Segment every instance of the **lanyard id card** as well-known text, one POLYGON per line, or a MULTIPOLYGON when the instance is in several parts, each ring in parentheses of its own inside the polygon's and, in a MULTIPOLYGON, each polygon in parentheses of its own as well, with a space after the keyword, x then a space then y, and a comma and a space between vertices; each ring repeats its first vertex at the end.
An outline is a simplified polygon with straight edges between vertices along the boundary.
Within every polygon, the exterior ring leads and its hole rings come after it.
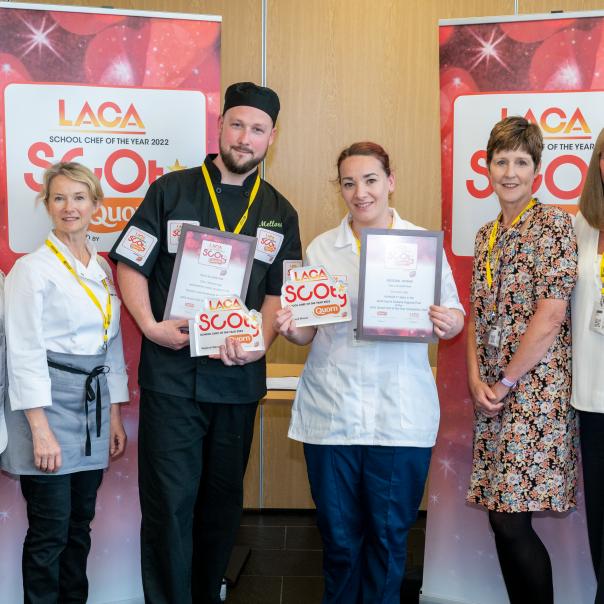
POLYGON ((489 329, 487 336, 487 345, 493 348, 499 348, 501 343, 502 334, 503 328, 500 321, 489 329))
POLYGON ((603 253, 600 259, 599 270, 601 286, 601 293, 599 302, 595 303, 590 323, 590 329, 596 333, 604 336, 604 255, 603 253))
POLYGON ((594 306, 590 323, 590 329, 596 333, 604 336, 604 296, 602 296, 598 302, 594 306))

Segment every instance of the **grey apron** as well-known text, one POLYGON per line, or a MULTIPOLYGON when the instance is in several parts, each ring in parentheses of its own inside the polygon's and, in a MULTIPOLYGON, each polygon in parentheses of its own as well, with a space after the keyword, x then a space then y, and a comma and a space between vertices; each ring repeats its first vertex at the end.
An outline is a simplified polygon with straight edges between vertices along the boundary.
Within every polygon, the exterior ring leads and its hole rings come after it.
MULTIPOLYGON (((51 384, 52 405, 44 408, 51 428, 61 448, 62 466, 54 475, 105 468, 108 464, 110 399, 105 373, 109 370, 104 364, 106 354, 90 355, 74 355, 47 351, 51 384)), ((1 458, 2 469, 18 475, 50 475, 37 469, 34 464, 32 437, 30 428, 24 411, 11 411, 8 403, 5 410, 8 438, 8 445, 1 458)))

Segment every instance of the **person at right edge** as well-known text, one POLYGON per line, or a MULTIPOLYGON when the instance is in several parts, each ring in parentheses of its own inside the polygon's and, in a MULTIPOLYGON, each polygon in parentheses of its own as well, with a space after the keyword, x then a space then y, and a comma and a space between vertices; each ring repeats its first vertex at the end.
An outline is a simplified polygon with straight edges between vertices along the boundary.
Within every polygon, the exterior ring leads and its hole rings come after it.
POLYGON ((219 119, 219 154, 209 154, 201 166, 167 174, 155 181, 109 255, 118 263, 118 279, 124 301, 143 334, 139 371, 140 397, 139 443, 139 491, 142 515, 141 538, 141 560, 144 595, 147 604, 212 604, 220 602, 220 588, 240 522, 243 499, 243 479, 249 454, 257 405, 266 392, 266 370, 264 352, 245 352, 239 343, 227 339, 218 358, 190 357, 186 320, 162 320, 176 254, 174 235, 185 222, 259 238, 245 302, 248 308, 261 311, 266 350, 276 336, 272 326, 280 298, 285 263, 302 259, 297 213, 286 199, 260 176, 258 169, 275 137, 275 125, 280 106, 276 92, 245 81, 227 87, 222 115, 219 119), (272 250, 260 249, 260 240, 270 238, 276 244, 272 250))
POLYGON ((578 410, 587 526, 592 560, 597 583, 595 604, 604 604, 604 394, 604 269, 604 128, 598 136, 587 172, 575 224, 578 249, 578 278, 571 302, 572 312, 573 356, 572 405, 578 410))
POLYGON ((467 500, 487 508, 501 570, 511 604, 552 604, 554 600, 551 562, 547 549, 532 526, 532 513, 543 511, 564 512, 576 506, 577 452, 577 430, 575 412, 570 404, 571 386, 571 340, 569 300, 576 280, 577 255, 576 242, 570 215, 555 206, 540 203, 532 195, 533 186, 540 169, 543 140, 540 128, 521 117, 509 117, 494 125, 487 146, 487 165, 491 184, 501 209, 497 218, 480 228, 476 236, 471 290, 467 356, 469 389, 475 405, 473 465, 467 500))

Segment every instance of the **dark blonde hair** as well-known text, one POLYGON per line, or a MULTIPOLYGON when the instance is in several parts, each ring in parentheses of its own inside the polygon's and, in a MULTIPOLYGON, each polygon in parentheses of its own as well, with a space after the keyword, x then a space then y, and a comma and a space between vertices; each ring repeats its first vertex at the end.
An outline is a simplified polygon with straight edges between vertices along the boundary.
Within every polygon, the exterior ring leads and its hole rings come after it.
POLYGON ((62 175, 74 181, 84 183, 88 188, 92 199, 96 205, 103 201, 104 195, 99 180, 91 170, 82 164, 75 162, 61 162, 53 165, 46 169, 43 175, 42 189, 36 198, 42 200, 47 206, 50 193, 50 187, 53 180, 56 176, 62 175))
POLYGON ((587 172, 579 203, 579 209, 589 225, 598 230, 604 230, 604 183, 600 166, 600 161, 604 155, 604 129, 602 129, 596 141, 587 172))
POLYGON ((495 153, 499 151, 515 151, 520 149, 525 151, 532 157, 535 171, 540 164, 543 147, 543 137, 539 126, 530 122, 524 118, 519 116, 510 116, 498 122, 491 131, 487 146, 487 165, 489 166, 495 153))
POLYGON ((367 141, 354 143, 342 151, 339 156, 337 162, 338 175, 337 182, 340 182, 340 167, 343 161, 349 157, 354 156, 370 156, 376 158, 381 164, 387 176, 391 176, 390 160, 388 155, 384 149, 379 144, 367 141))

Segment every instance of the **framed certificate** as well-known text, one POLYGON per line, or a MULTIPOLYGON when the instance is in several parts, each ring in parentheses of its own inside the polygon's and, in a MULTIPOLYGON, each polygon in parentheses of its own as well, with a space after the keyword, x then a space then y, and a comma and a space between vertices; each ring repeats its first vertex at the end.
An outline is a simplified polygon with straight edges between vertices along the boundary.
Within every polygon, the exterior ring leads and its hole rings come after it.
POLYGON ((357 325, 357 338, 368 340, 404 340, 414 342, 433 342, 437 340, 428 313, 430 305, 439 304, 442 266, 442 254, 443 232, 439 231, 375 229, 362 230, 357 325))
POLYGON ((183 223, 163 319, 192 319, 204 306, 204 301, 209 298, 218 298, 226 296, 238 296, 245 301, 256 245, 257 238, 183 223))

